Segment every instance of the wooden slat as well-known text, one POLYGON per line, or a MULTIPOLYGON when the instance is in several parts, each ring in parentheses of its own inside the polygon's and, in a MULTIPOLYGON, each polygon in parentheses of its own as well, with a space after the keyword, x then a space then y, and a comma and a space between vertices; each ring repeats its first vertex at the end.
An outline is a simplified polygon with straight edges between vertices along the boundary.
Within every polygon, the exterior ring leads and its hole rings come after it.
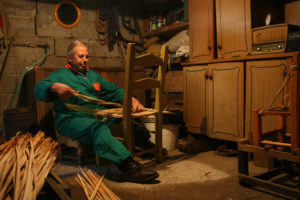
POLYGON ((291 147, 291 144, 290 143, 276 142, 268 140, 262 140, 261 143, 263 144, 267 144, 279 146, 291 147))
POLYGON ((143 90, 147 89, 158 88, 160 87, 160 81, 150 78, 145 78, 143 79, 142 79, 135 81, 134 86, 133 84, 134 89, 145 89, 143 90))
POLYGON ((57 184, 53 178, 48 177, 47 179, 46 177, 46 181, 51 187, 54 191, 60 198, 60 199, 67 200, 71 200, 71 199, 63 189, 60 185, 61 184, 57 184))
POLYGON ((135 60, 134 61, 134 66, 158 66, 162 64, 162 62, 161 58, 154 55, 150 53, 146 54, 140 56, 137 56, 135 60))
POLYGON ((265 180, 260 179, 255 177, 248 176, 243 174, 238 174, 239 179, 240 183, 243 183, 251 185, 256 187, 260 187, 264 188, 273 193, 278 193, 295 197, 297 197, 297 200, 300 196, 300 191, 296 189, 292 188, 265 180))
POLYGON ((280 159, 287 160, 287 161, 294 162, 300 164, 300 155, 291 153, 292 152, 287 152, 271 149, 270 148, 267 152, 263 147, 257 147, 252 145, 246 144, 239 144, 238 148, 240 152, 241 151, 245 151, 251 153, 262 153, 262 152, 266 153, 266 156, 280 159))
POLYGON ((260 115, 276 115, 287 116, 291 114, 290 112, 286 112, 274 111, 262 111, 264 112, 259 112, 260 115))

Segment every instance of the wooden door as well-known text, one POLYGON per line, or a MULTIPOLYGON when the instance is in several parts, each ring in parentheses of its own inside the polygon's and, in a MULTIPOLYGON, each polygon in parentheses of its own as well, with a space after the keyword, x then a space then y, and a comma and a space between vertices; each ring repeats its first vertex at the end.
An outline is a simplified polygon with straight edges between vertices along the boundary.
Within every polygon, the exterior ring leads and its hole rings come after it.
MULTIPOLYGON (((274 98, 284 79, 287 72, 288 68, 287 60, 283 59, 281 60, 273 60, 255 61, 251 61, 247 62, 246 67, 246 108, 245 125, 245 129, 246 136, 247 138, 252 131, 252 109, 261 109, 265 108, 270 105, 274 98)), ((277 128, 278 124, 278 118, 275 116, 266 116, 262 118, 262 126, 263 132, 269 131, 277 128)), ((286 91, 284 90, 280 95, 274 105, 285 104, 287 100, 285 99, 286 91)))
POLYGON ((201 134, 206 134, 207 126, 207 83, 206 79, 207 65, 201 66, 185 67, 183 71, 184 75, 184 116, 185 122, 189 132, 201 134))
POLYGON ((210 60, 214 58, 214 19, 214 0, 189 0, 189 26, 190 48, 190 61, 195 62, 193 61, 206 60, 210 60))
POLYGON ((250 49, 251 35, 251 27, 250 0, 216 0, 216 18, 217 40, 217 58, 224 58, 240 56, 245 56, 249 53, 250 49))
POLYGON ((225 140, 235 141, 239 138, 244 137, 244 80, 244 64, 241 62, 232 62, 230 63, 222 63, 212 64, 208 65, 208 77, 209 75, 208 88, 209 93, 208 95, 209 99, 208 110, 208 135, 211 137, 220 139, 225 140))

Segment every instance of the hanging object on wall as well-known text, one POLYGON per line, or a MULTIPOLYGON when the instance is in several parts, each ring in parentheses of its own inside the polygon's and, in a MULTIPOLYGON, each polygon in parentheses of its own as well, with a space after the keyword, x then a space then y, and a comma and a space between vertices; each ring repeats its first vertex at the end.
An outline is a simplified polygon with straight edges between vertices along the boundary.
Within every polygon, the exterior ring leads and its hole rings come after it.
POLYGON ((81 18, 81 11, 79 7, 73 2, 69 0, 64 0, 57 4, 55 7, 54 13, 56 21, 63 27, 66 28, 72 28, 76 26, 79 22, 81 18))

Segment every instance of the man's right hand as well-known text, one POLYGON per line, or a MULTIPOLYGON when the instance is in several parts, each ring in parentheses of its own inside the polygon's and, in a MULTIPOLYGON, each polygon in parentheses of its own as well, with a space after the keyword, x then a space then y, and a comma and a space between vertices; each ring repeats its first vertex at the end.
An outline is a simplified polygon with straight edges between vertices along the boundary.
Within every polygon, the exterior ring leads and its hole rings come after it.
POLYGON ((58 94, 64 101, 68 99, 66 98, 73 96, 75 92, 71 87, 65 84, 59 83, 53 83, 50 87, 50 91, 58 94))

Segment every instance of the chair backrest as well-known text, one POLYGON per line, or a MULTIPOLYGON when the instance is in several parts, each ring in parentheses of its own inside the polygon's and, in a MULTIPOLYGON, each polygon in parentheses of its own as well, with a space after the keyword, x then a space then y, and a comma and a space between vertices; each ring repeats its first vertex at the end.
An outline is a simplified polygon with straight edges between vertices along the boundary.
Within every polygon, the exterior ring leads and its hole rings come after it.
POLYGON ((158 119, 160 119, 160 123, 162 124, 162 111, 163 107, 162 103, 162 99, 164 88, 164 83, 167 64, 168 56, 168 50, 166 45, 163 45, 161 51, 161 56, 156 56, 150 53, 135 57, 135 43, 129 43, 127 49, 126 65, 125 78, 124 90, 123 111, 123 129, 125 144, 130 151, 132 151, 133 145, 133 138, 132 134, 125 134, 132 131, 131 123, 131 119, 132 93, 134 90, 141 89, 145 90, 150 89, 156 88, 155 109, 157 111, 158 119), (133 73, 135 66, 144 66, 142 67, 151 66, 158 66, 158 73, 157 78, 147 78, 136 80, 134 80, 133 73))

